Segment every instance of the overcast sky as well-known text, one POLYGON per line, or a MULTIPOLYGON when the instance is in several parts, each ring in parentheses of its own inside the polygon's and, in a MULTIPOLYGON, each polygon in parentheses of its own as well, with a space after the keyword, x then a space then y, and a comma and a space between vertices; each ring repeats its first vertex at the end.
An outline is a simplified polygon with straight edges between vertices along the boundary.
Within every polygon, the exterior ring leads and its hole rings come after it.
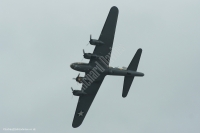
MULTIPOLYGON (((0 132, 12 132, 3 130, 3 128, 35 128, 35 133, 91 133, 89 132, 101 133, 200 133, 200 69, 200 37, 200 0, 131 0, 117 1, 115 0, 81 1, 58 0, 60 1, 38 0, 0 0, 0 128, 0 132), (70 64, 74 62, 79 62, 83 59, 82 48, 87 52, 92 52, 95 47, 90 45, 86 46, 89 40, 89 35, 92 34, 92 37, 98 39, 103 26, 109 11, 112 6, 117 6, 119 9, 119 13, 110 65, 116 67, 128 66, 137 49, 142 47, 143 51, 139 65, 138 71, 145 73, 144 77, 139 77, 134 80, 128 95, 126 98, 122 98, 123 77, 111 76, 106 77, 82 125, 76 129, 72 128, 72 122, 77 104, 78 97, 72 97, 71 86, 75 89, 81 89, 81 85, 78 85, 72 78, 76 77, 79 72, 75 71, 70 68, 70 64), (123 46, 123 51, 118 47, 123 46)), ((85 58, 82 62, 89 62, 85 58)), ((17 131, 20 132, 32 132, 30 131, 17 131)), ((84 76, 83 72, 80 76, 84 76)))

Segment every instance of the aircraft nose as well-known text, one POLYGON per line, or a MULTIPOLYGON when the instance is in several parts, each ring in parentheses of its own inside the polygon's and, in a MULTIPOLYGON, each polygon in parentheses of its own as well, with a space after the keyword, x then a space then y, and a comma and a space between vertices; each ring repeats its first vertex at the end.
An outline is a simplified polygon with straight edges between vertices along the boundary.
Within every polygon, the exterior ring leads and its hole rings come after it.
POLYGON ((70 67, 73 68, 73 64, 71 64, 70 67))

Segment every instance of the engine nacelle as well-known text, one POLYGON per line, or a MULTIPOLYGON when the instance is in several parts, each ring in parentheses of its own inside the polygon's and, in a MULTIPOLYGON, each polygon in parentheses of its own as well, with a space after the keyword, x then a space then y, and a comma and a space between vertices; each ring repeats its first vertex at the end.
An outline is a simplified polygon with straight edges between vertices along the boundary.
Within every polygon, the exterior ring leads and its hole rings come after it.
POLYGON ((103 45, 105 43, 99 40, 94 39, 90 39, 90 41, 89 41, 91 45, 98 45, 96 46, 100 45, 103 45))
POLYGON ((80 72, 76 78, 72 78, 75 79, 78 83, 82 84, 80 83, 83 83, 83 80, 87 82, 90 81, 84 77, 80 77, 80 72))
POLYGON ((77 77, 76 80, 78 83, 82 83, 82 79, 85 77, 77 77))
POLYGON ((77 90, 73 90, 72 94, 73 92, 73 95, 78 96, 86 95, 88 93, 83 92, 85 91, 77 90))
POLYGON ((83 55, 85 59, 100 58, 99 57, 99 56, 94 54, 88 53, 84 53, 84 55, 83 55))

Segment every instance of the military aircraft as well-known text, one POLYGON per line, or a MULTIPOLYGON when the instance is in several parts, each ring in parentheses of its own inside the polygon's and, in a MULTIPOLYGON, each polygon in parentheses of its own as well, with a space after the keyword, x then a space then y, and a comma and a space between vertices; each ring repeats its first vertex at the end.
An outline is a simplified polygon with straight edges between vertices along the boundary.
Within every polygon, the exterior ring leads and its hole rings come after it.
POLYGON ((74 90, 71 87, 73 95, 78 96, 79 96, 79 98, 72 125, 75 128, 81 125, 94 99, 103 81, 105 76, 108 75, 124 76, 124 82, 122 94, 122 97, 126 97, 128 93, 133 80, 135 76, 144 76, 144 74, 140 72, 137 72, 137 69, 142 51, 142 49, 138 49, 135 55, 127 68, 117 68, 109 67, 109 62, 111 55, 115 32, 117 22, 118 14, 118 8, 114 6, 110 10, 107 18, 98 40, 94 39, 90 36, 90 41, 88 42, 92 45, 95 45, 95 49, 94 49, 93 53, 85 53, 84 49, 83 51, 83 56, 85 59, 89 59, 89 63, 83 63, 79 62, 70 64, 72 65, 69 66, 76 71, 85 72, 85 76, 84 77, 80 77, 80 73, 76 78, 74 78, 77 82, 82 84, 82 86, 81 90, 74 90))

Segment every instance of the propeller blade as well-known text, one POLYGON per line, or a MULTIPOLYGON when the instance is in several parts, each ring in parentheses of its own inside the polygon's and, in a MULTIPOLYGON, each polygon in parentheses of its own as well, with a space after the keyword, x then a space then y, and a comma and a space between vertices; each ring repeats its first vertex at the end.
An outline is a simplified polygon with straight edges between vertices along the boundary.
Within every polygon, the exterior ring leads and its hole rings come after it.
POLYGON ((80 74, 80 72, 77 77, 75 78, 78 78, 80 74))
POLYGON ((85 54, 84 48, 83 50, 83 54, 85 54))
POLYGON ((72 93, 74 91, 72 87, 71 86, 72 93))
POLYGON ((90 39, 89 43, 92 44, 92 35, 90 33, 90 39))

